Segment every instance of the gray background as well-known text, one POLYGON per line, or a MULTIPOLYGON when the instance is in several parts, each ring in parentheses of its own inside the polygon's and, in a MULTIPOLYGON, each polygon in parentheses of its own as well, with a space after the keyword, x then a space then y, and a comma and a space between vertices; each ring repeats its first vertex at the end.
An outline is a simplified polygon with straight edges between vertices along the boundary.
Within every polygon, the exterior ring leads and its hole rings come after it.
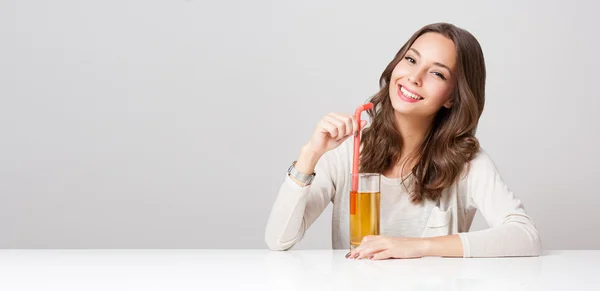
MULTIPOLYGON (((600 249, 598 166, 600 55, 598 5, 590 1, 147 1, 143 0, 79 1, 0 1, 0 248, 264 248, 264 225, 286 171, 322 115, 332 111, 349 113, 378 89, 378 75, 413 32, 427 23, 448 21, 473 32, 483 46, 488 70, 486 105, 477 136, 539 227, 545 249, 600 249)), ((311 228, 297 248, 330 248, 330 207, 311 228)), ((488 227, 479 215, 473 229, 488 227)))

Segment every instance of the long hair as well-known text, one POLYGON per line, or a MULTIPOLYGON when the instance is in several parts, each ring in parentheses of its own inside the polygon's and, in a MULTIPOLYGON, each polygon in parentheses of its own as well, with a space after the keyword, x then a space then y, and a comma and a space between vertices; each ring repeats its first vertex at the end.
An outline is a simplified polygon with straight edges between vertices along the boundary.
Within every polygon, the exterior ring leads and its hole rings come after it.
POLYGON ((441 197, 442 190, 455 182, 466 164, 473 159, 480 147, 475 134, 478 122, 484 108, 486 71, 482 49, 474 36, 467 31, 447 23, 434 23, 426 26, 414 33, 398 52, 382 73, 379 82, 381 90, 369 99, 375 106, 368 113, 372 121, 370 126, 363 131, 360 172, 381 173, 399 162, 402 145, 395 124, 394 112, 389 95, 389 89, 392 72, 418 37, 429 32, 436 32, 452 40, 456 48, 457 56, 456 77, 457 83, 452 94, 453 105, 450 109, 442 107, 433 119, 433 124, 415 153, 403 161, 405 165, 410 161, 416 162, 411 171, 411 201, 418 204, 426 200, 436 201, 441 197))

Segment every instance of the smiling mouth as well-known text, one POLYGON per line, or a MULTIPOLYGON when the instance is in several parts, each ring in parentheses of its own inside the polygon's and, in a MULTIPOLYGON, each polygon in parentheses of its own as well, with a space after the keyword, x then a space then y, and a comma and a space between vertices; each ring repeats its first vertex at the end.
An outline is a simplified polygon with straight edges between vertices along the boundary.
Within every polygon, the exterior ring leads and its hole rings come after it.
POLYGON ((406 89, 401 85, 398 85, 399 87, 400 92, 406 97, 416 100, 423 100, 424 98, 418 95, 411 92, 406 89))

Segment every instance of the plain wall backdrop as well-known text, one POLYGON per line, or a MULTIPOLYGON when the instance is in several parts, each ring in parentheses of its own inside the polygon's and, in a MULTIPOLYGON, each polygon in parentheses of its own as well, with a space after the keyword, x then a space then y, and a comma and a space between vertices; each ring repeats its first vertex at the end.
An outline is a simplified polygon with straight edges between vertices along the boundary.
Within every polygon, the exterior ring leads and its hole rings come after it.
MULTIPOLYGON (((545 249, 600 249, 599 136, 600 19, 596 14, 600 7, 595 1, 198 1, 189 0, 31 1, 2 0, 0 10, 0 248, 265 248, 264 229, 269 212, 288 168, 322 116, 331 111, 350 113, 378 90, 379 75, 405 41, 419 28, 432 22, 450 22, 473 33, 483 46, 487 67, 486 104, 477 135, 512 190, 520 198, 538 226, 545 249)), ((331 248, 331 206, 312 226, 297 248, 331 248)), ((477 216, 473 230, 487 227, 481 216, 477 216)))

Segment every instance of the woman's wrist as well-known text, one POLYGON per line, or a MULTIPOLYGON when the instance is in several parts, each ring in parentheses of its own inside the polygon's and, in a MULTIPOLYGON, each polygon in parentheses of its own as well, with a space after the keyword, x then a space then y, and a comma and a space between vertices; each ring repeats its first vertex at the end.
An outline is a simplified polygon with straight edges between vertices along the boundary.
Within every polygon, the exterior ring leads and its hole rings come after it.
MULTIPOLYGON (((309 150, 306 146, 303 146, 301 150, 300 154, 294 166, 296 170, 304 174, 308 175, 312 175, 314 173, 314 169, 318 161, 322 155, 309 150)), ((305 181, 300 181, 291 176, 290 177, 293 181, 300 186, 305 186, 305 181)))
POLYGON ((316 165, 322 155, 311 150, 305 144, 301 150, 298 158, 296 162, 295 167, 298 171, 307 175, 311 175, 314 171, 316 165))
POLYGON ((432 251, 434 241, 429 238, 423 238, 420 240, 421 246, 421 252, 423 257, 432 256, 433 256, 432 251))
POLYGON ((454 257, 463 257, 463 247, 462 242, 457 234, 451 235, 426 238, 421 238, 421 249, 423 256, 431 256, 454 257))

